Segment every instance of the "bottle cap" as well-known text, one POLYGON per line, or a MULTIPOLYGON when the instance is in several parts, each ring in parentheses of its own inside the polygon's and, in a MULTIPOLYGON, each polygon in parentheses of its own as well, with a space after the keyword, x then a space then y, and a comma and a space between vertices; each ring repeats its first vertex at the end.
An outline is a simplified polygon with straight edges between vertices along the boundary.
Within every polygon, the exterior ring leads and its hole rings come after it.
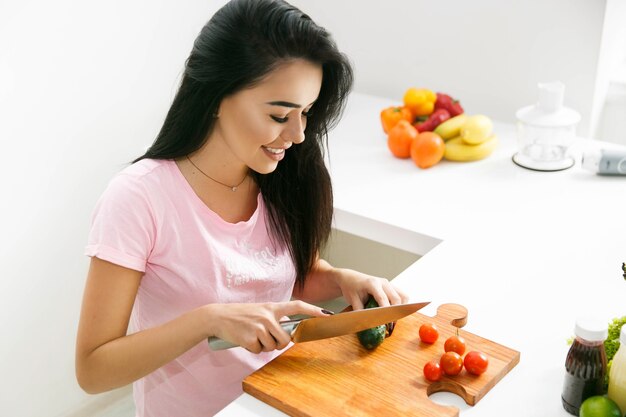
POLYGON ((604 341, 608 336, 608 324, 604 321, 590 317, 577 318, 574 331, 575 331, 576 336, 588 341, 604 341))

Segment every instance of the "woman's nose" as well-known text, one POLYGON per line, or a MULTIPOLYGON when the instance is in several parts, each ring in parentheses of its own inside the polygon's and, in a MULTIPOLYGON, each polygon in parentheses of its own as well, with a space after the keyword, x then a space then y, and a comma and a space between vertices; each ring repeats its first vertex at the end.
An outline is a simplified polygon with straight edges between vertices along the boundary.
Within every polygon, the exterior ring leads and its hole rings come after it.
POLYGON ((305 135, 304 132, 306 124, 306 118, 293 118, 297 120, 295 120, 287 127, 286 132, 282 135, 284 139, 292 142, 296 144, 302 143, 305 139, 305 135))

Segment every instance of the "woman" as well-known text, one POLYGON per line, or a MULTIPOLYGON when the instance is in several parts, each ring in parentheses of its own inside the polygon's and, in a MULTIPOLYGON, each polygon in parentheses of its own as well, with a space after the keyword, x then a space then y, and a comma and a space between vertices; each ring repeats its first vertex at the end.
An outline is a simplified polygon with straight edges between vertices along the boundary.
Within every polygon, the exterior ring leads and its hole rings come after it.
POLYGON ((334 268, 317 256, 330 231, 332 212, 331 182, 322 157, 322 143, 330 127, 337 121, 352 83, 351 67, 327 33, 302 12, 280 0, 233 0, 220 9, 202 30, 187 61, 181 84, 157 139, 147 152, 114 178, 96 205, 86 253, 92 257, 86 285, 77 340, 76 371, 81 388, 90 393, 102 392, 134 382, 134 397, 138 416, 206 416, 214 414, 242 393, 241 380, 276 356, 289 344, 289 336, 278 324, 282 317, 295 314, 322 316, 329 313, 309 303, 342 296, 358 310, 371 293, 381 306, 405 302, 407 297, 382 279, 345 269, 334 268), (213 335, 242 346, 224 351, 210 351, 206 339, 213 335))

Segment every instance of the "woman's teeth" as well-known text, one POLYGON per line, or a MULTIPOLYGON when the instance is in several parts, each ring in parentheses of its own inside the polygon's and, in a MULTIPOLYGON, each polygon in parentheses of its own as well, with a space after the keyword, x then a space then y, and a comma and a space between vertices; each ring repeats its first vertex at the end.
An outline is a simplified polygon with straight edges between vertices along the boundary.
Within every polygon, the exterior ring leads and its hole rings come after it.
POLYGON ((265 147, 263 148, 273 154, 279 154, 285 151, 281 148, 274 148, 265 147))

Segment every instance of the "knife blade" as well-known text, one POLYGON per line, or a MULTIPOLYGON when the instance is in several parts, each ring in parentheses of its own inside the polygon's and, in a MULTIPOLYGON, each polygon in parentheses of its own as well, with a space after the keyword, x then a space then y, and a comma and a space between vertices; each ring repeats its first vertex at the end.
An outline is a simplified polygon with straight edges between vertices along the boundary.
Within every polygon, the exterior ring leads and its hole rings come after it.
MULTIPOLYGON (((292 342, 299 343, 334 337, 357 332, 388 323, 396 321, 415 312, 429 304, 430 302, 405 304, 351 311, 340 313, 330 316, 292 320, 281 322, 283 329, 291 334, 292 342)), ((235 347, 236 345, 216 337, 211 337, 207 340, 212 350, 220 350, 235 347)))

